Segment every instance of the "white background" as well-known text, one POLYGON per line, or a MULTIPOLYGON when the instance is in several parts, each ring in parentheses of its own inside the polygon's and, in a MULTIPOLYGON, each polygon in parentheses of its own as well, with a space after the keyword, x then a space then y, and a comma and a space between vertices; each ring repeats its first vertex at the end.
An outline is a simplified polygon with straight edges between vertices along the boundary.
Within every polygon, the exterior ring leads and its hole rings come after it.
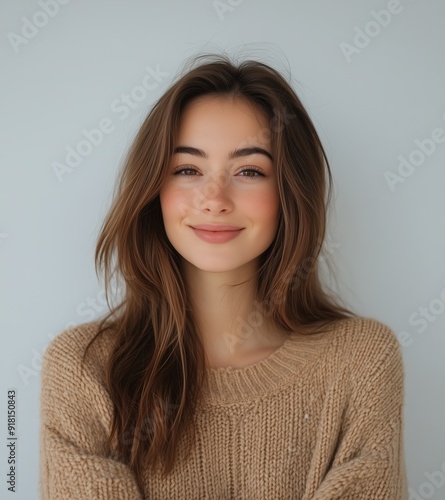
POLYGON ((2 337, 0 411, 1 430, 0 497, 10 498, 6 488, 6 439, 7 389, 16 388, 18 404, 18 486, 14 499, 38 499, 40 357, 50 339, 69 326, 90 320, 105 313, 101 283, 94 274, 93 253, 98 230, 108 207, 116 173, 138 127, 153 103, 166 90, 186 59, 201 51, 222 51, 265 61, 288 77, 310 113, 329 156, 335 185, 329 229, 329 258, 334 267, 340 294, 357 313, 382 320, 396 332, 403 346, 406 375, 405 442, 411 498, 445 499, 445 485, 437 482, 439 469, 445 471, 445 395, 444 390, 445 258, 445 143, 436 142, 432 154, 416 154, 417 142, 445 130, 444 2, 440 0, 403 0, 358 2, 351 0, 223 1, 218 6, 210 0, 168 1, 121 1, 67 2, 54 8, 54 0, 1 2, 0 32, 2 128, 0 206, 1 333, 2 337), (68 147, 75 148, 85 137, 82 131, 95 128, 107 117, 113 128, 72 171, 56 177, 54 163, 64 163, 68 147), (166 74, 143 96, 137 88, 150 70, 166 74), (413 161, 391 189, 385 175, 399 175, 400 155, 413 161), (123 114, 122 93, 140 98, 123 114), (45 1, 54 13, 44 17, 45 1), (377 11, 392 9, 391 19, 377 11))

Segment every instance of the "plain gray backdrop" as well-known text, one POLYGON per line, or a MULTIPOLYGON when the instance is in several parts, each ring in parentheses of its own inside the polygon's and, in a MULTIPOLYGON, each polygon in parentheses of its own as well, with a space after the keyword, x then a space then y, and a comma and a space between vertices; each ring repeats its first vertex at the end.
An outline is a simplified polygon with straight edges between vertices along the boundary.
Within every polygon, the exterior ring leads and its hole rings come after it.
POLYGON ((325 147, 334 176, 334 190, 325 255, 335 270, 337 291, 357 313, 379 319, 393 329, 402 344, 406 374, 405 447, 411 498, 445 499, 445 400, 444 396, 445 254, 445 101, 444 32, 445 4, 442 0, 402 0, 358 2, 353 0, 261 1, 110 1, 24 0, 1 2, 0 32, 2 128, 0 206, 1 333, 2 337, 0 410, 1 474, 0 498, 38 499, 40 361, 49 340, 66 328, 106 313, 102 282, 95 276, 93 256, 97 234, 110 202, 116 174, 136 132, 153 103, 165 91, 186 60, 198 52, 225 52, 236 57, 259 59, 274 66, 289 80, 309 111, 325 147), (17 484, 15 496, 7 491, 7 393, 15 388, 17 405, 17 484))

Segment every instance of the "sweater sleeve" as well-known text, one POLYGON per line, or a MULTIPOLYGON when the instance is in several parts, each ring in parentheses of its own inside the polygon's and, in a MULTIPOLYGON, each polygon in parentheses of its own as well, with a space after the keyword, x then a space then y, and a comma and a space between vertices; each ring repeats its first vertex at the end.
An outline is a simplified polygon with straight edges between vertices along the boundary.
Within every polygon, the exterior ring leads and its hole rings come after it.
POLYGON ((106 395, 103 385, 89 372, 85 375, 81 375, 79 344, 83 348, 81 335, 76 338, 76 329, 66 331, 53 339, 45 352, 42 360, 40 406, 40 477, 39 484, 41 500, 70 499, 86 500, 105 499, 142 500, 142 496, 131 471, 126 465, 115 460, 107 455, 104 446, 109 418, 109 409, 104 403, 106 395))
POLYGON ((371 331, 357 349, 348 353, 346 377, 349 382, 350 398, 345 410, 343 424, 332 462, 319 486, 312 495, 304 500, 407 500, 408 496, 403 434, 404 374, 403 360, 400 345, 394 333, 384 323, 374 322, 378 326, 377 331, 371 331))

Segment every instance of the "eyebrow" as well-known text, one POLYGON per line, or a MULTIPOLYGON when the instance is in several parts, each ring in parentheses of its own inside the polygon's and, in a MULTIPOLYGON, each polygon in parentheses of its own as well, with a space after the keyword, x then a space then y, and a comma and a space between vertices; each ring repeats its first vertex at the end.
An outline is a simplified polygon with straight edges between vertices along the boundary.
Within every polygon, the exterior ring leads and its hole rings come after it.
MULTIPOLYGON (((273 161, 272 155, 266 150, 257 146, 253 146, 234 150, 228 154, 228 159, 232 159, 251 155, 256 154, 260 154, 264 155, 273 161)), ((174 154, 183 153, 201 157, 204 158, 208 158, 207 154, 202 150, 194 147, 186 146, 179 146, 174 149, 174 154)))

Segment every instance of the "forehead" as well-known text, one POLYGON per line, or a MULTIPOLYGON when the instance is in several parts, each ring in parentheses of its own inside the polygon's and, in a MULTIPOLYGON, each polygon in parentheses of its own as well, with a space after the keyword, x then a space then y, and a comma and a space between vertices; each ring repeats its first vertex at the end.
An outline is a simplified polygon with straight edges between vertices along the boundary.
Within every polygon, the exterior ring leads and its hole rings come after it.
POLYGON ((180 140, 185 140, 189 137, 200 137, 208 139, 217 137, 237 141, 249 139, 266 145, 270 143, 270 133, 268 115, 254 103, 243 98, 219 96, 204 96, 195 99, 185 105, 182 111, 178 134, 180 140))

